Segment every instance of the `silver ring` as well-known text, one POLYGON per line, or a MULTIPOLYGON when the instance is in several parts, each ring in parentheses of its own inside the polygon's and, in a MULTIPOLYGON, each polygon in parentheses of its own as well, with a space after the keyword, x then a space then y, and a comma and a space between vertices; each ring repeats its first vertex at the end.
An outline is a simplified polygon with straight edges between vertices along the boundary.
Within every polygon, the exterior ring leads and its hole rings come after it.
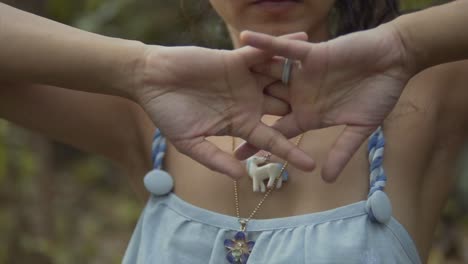
POLYGON ((282 75, 282 79, 281 79, 283 84, 288 85, 289 83, 290 78, 291 74, 293 61, 290 59, 286 59, 284 62, 283 66, 282 75))

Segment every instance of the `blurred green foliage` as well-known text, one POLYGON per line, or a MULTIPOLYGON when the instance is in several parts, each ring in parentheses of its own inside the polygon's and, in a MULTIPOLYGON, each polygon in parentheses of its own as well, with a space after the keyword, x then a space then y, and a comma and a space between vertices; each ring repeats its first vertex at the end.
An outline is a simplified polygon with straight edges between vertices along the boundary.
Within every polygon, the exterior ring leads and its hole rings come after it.
POLYGON ((149 43, 156 43, 162 45, 189 45, 193 44, 210 47, 231 47, 224 28, 220 20, 211 10, 206 1, 183 0, 179 1, 121 0, 103 0, 71 1, 49 0, 46 6, 47 13, 54 19, 89 31, 102 33, 106 35, 139 40, 149 43))
MULTIPOLYGON (((33 263, 37 264, 60 263, 119 263, 144 203, 138 199, 129 186, 129 181, 110 163, 98 157, 82 153, 0 120, 0 242, 0 263, 33 263)), ((4 2, 49 18, 90 31, 116 37, 134 39, 149 43, 164 45, 197 45, 219 48, 231 48, 227 33, 219 18, 212 12, 207 1, 184 0, 180 1, 152 0, 85 0, 81 1, 47 0, 16 0, 4 2)), ((456 263, 462 263, 463 247, 459 242, 466 239, 468 231, 467 204, 462 202, 468 200, 468 153, 460 169, 460 182, 457 193, 448 205, 443 219, 457 219, 443 222, 438 229, 433 252, 430 259, 430 264, 445 263, 449 257, 456 263), (459 236, 452 236, 454 228, 459 236)), ((406 0, 401 2, 403 10, 414 10, 442 2, 425 0, 406 0)))

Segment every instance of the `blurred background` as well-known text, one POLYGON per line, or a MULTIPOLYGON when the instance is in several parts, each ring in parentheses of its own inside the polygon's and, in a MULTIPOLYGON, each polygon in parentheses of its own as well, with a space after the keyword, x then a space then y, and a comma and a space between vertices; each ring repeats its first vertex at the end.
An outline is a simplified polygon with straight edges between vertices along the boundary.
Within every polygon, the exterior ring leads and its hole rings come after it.
MULTIPOLYGON (((133 192, 125 175, 120 174, 118 169, 101 157, 86 154, 23 129, 0 119, 0 263, 70 264, 79 263, 120 263, 123 254, 144 203, 133 192)), ((206 0, 84 0, 80 1, 64 0, 11 0, 2 2, 76 27, 110 36, 140 40, 144 42, 165 45, 196 45, 218 48, 231 48, 225 29, 219 19, 210 10, 206 0)), ((459 160, 458 181, 438 227, 429 260, 429 264, 450 263, 468 263, 468 152, 459 160)), ((430 0, 401 0, 402 9, 407 12, 443 2, 430 0)))

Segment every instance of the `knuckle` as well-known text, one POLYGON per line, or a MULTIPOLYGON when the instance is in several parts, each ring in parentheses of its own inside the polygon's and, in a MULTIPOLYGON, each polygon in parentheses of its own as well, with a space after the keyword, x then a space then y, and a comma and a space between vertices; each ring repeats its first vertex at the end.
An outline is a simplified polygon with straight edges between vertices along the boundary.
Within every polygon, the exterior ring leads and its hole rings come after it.
POLYGON ((290 50, 292 50, 292 46, 290 42, 285 42, 284 41, 283 46, 282 48, 284 52, 286 52, 290 50))

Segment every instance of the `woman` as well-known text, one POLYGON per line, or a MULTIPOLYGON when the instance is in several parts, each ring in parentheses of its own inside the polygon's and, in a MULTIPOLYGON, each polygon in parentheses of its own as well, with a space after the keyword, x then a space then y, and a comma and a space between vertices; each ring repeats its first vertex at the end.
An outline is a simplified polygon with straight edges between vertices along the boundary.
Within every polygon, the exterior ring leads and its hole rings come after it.
MULTIPOLYGON (((334 127, 305 133, 299 146, 317 159, 318 169, 312 173, 304 173, 291 166, 287 168, 289 179, 287 185, 269 195, 264 203, 260 203, 263 194, 252 193, 250 180, 246 177, 239 181, 236 192, 231 181, 217 175, 185 158, 169 147, 166 158, 166 168, 175 180, 174 194, 161 198, 152 197, 149 202, 136 230, 125 259, 126 263, 150 262, 173 263, 224 263, 220 260, 227 254, 228 261, 242 263, 248 257, 249 263, 416 263, 427 258, 433 231, 451 186, 454 164, 466 133, 463 123, 468 109, 461 98, 465 98, 463 62, 434 67, 421 73, 410 81, 394 111, 386 118, 383 128, 386 140, 385 166, 388 182, 385 190, 393 206, 393 219, 383 223, 368 221, 364 203, 369 193, 369 172, 366 147, 361 147, 341 173, 342 177, 332 185, 324 184, 319 176, 320 168, 342 127, 334 127), (267 220, 253 220, 239 224, 234 216, 249 218, 254 211, 254 218, 267 220), (450 94, 444 97, 440 85, 452 87, 450 94), (241 234, 234 238, 236 231, 246 228, 247 239, 241 234), (240 243, 238 247, 229 240, 240 243)), ((330 38, 328 18, 334 4, 352 3, 349 1, 254 1, 223 1, 211 0, 212 5, 225 22, 236 47, 240 46, 239 33, 246 29, 277 35, 299 31, 307 31, 312 41, 323 41, 330 38)), ((227 152, 232 149, 231 138, 212 140, 227 152)), ((362 18, 354 12, 358 7, 352 6, 341 14, 362 18)), ((275 85, 269 93, 281 96, 280 87, 275 85)), ((368 21, 361 21, 356 25, 373 25, 368 21)), ((269 116, 267 122, 272 123, 277 119, 269 116)), ((368 14, 361 17, 376 17, 368 14)))
MULTIPOLYGON (((465 122, 466 114, 465 61, 433 67, 419 74, 410 81, 395 109, 386 120, 383 126, 386 140, 385 165, 388 181, 385 191, 393 204, 393 215, 406 231, 402 231, 395 223, 386 225, 364 222, 348 224, 349 219, 323 219, 361 205, 355 202, 367 199, 369 174, 366 149, 362 146, 341 174, 341 178, 333 185, 324 184, 319 177, 319 169, 312 173, 303 173, 289 166, 289 184, 269 195, 253 218, 272 220, 250 221, 247 225, 247 240, 255 241, 248 263, 380 263, 419 263, 415 247, 422 261, 426 260, 431 241, 433 231, 451 186, 454 163, 466 135, 465 122), (446 94, 440 86, 451 87, 450 93, 446 94), (313 219, 306 223, 302 222, 303 217, 313 219), (283 219, 270 218, 291 217, 283 219), (339 207, 333 211, 325 211, 339 207)), ((194 208, 193 205, 220 213, 233 216, 237 215, 231 182, 185 160, 169 148, 166 167, 175 179, 175 194, 192 205, 185 204, 172 195, 168 198, 153 198, 148 204, 127 254, 129 264, 136 259, 143 261, 159 260, 163 262, 218 263, 225 253, 235 247, 227 241, 228 251, 222 244, 238 230, 235 219, 194 208), (164 218, 164 206, 174 210, 170 217, 164 218), (191 237, 184 232, 188 230, 192 232, 191 237)), ((226 22, 234 43, 239 47, 239 33, 246 29, 277 35, 297 31, 306 31, 314 42, 329 39, 327 20, 334 1, 304 1, 275 3, 266 1, 251 2, 243 1, 210 1, 216 10, 226 22)), ((343 127, 333 127, 322 130, 306 133, 299 145, 314 157, 318 157, 318 168, 322 166, 328 152, 343 127)), ((252 193, 250 179, 239 180, 238 193, 239 216, 247 218, 254 211, 263 195, 252 193)), ((213 141, 228 151, 232 148, 230 139, 213 141)), ((281 87, 270 87, 270 93, 282 97, 281 87)), ((352 219, 359 221, 360 216, 353 215, 352 219)), ((276 118, 269 118, 271 124, 276 118)))

